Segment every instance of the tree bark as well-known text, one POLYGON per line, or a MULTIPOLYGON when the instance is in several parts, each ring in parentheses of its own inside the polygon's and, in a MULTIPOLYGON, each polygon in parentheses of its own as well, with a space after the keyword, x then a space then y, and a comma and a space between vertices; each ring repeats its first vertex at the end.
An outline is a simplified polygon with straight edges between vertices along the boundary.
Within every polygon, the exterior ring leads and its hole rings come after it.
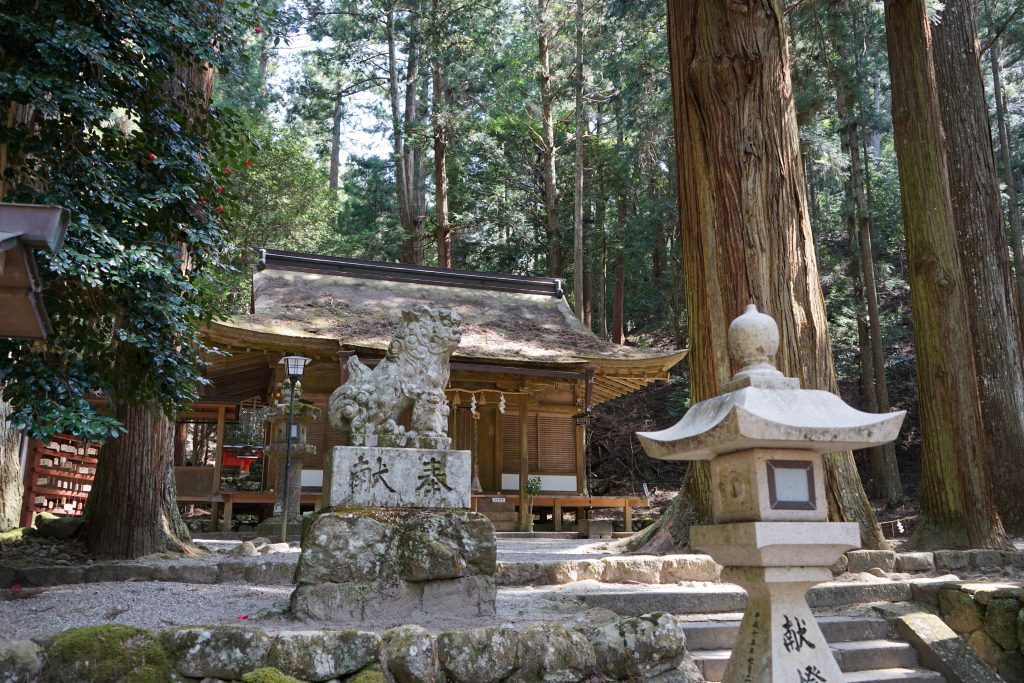
POLYGON ((1024 339, 1024 298, 1024 239, 1019 208, 1017 185, 1012 163, 1006 109, 1003 92, 999 59, 1000 51, 1000 41, 996 39, 990 49, 989 55, 993 81, 993 93, 996 105, 997 122, 1003 178, 1007 189, 1009 222, 1014 260, 1016 293, 1018 317, 1018 330, 1024 339))
POLYGON ((575 142, 576 146, 574 188, 574 295, 576 314, 581 321, 585 320, 586 303, 584 293, 584 233, 583 211, 584 195, 584 122, 585 118, 584 101, 584 71, 583 50, 584 28, 584 9, 583 0, 576 0, 575 86, 575 142))
POLYGON ((542 143, 545 219, 545 230, 548 242, 548 276, 553 277, 562 277, 564 273, 559 228, 559 212, 557 186, 553 113, 553 98, 551 82, 549 47, 551 28, 547 10, 548 0, 538 0, 537 4, 539 17, 538 38, 539 78, 542 115, 542 143))
POLYGON ((190 551, 189 536, 177 510, 174 493, 173 446, 173 423, 157 408, 122 403, 116 406, 116 416, 128 432, 118 438, 108 441, 101 448, 95 479, 87 501, 85 537, 91 555, 98 558, 131 559, 166 550, 190 551))
POLYGON ((340 156, 341 136, 341 127, 344 107, 339 103, 334 110, 332 118, 332 131, 330 155, 329 187, 336 190, 339 186, 340 156))
POLYGON ((9 403, 0 398, 0 532, 19 526, 24 490, 20 466, 21 431, 12 428, 8 420, 12 410, 9 403))
POLYGON ((416 100, 415 79, 417 72, 417 54, 415 44, 410 44, 406 75, 406 84, 403 109, 402 96, 398 77, 397 48, 398 37, 396 33, 394 9, 386 13, 385 26, 388 49, 388 91, 392 117, 393 146, 396 174, 396 188, 400 220, 405 236, 402 248, 402 259, 404 263, 421 264, 423 259, 417 260, 417 244, 421 241, 415 218, 414 195, 414 176, 413 155, 405 139, 405 132, 409 123, 415 119, 416 100))
MULTIPOLYGON (((624 308, 625 268, 624 245, 628 212, 625 179, 621 179, 616 199, 616 228, 614 274, 611 325, 611 341, 616 344, 625 344, 624 322, 624 308)), ((614 111, 616 127, 616 154, 621 163, 625 164, 624 127, 621 94, 615 96, 614 111)))
POLYGON ((886 35, 892 86, 892 112, 908 253, 922 439, 922 479, 921 512, 910 543, 918 548, 996 548, 1009 547, 992 495, 987 459, 977 456, 988 448, 981 412, 965 281, 956 246, 956 230, 945 158, 946 141, 942 125, 925 0, 888 0, 885 4, 886 35))
MULTIPOLYGON (((445 119, 444 107, 446 103, 445 90, 439 61, 435 59, 432 70, 433 106, 432 116, 433 120, 435 198, 435 233, 438 255, 438 265, 443 268, 452 268, 451 247, 451 234, 448 203, 447 149, 450 137, 445 119)), ((433 5, 436 12, 437 0, 433 0, 433 5)))
MULTIPOLYGON (((691 392, 693 403, 713 397, 733 373, 727 342, 728 323, 752 302, 779 322, 781 342, 777 365, 784 374, 800 378, 804 387, 835 392, 837 388, 829 335, 815 257, 792 93, 782 4, 777 0, 755 0, 744 3, 723 3, 718 0, 668 0, 668 27, 677 153, 681 235, 689 331, 691 392)), ((831 520, 859 522, 863 548, 887 547, 860 482, 851 452, 825 456, 827 498, 831 520)), ((691 463, 675 509, 666 516, 670 535, 677 540, 688 536, 688 531, 674 526, 710 519, 707 464, 691 463)))
POLYGON ((972 4, 967 0, 947 0, 941 22, 933 26, 933 53, 940 111, 945 135, 950 195, 958 249, 964 278, 964 293, 974 347, 981 410, 990 447, 987 451, 991 472, 998 472, 1001 485, 992 489, 1004 527, 1011 531, 1024 531, 1024 407, 1024 375, 1008 242, 1004 231, 1001 199, 981 70, 976 21, 972 4))
MULTIPOLYGON (((857 213, 857 229, 860 252, 860 266, 867 312, 868 337, 873 378, 874 409, 881 413, 891 412, 891 407, 885 370, 885 362, 880 320, 880 313, 875 276, 873 250, 871 237, 872 221, 866 195, 866 167, 862 164, 861 151, 863 130, 858 126, 850 131, 850 148, 851 182, 853 187, 857 213)), ((872 472, 876 487, 876 495, 885 500, 888 506, 896 507, 904 501, 903 489, 894 444, 890 443, 871 449, 872 472)))

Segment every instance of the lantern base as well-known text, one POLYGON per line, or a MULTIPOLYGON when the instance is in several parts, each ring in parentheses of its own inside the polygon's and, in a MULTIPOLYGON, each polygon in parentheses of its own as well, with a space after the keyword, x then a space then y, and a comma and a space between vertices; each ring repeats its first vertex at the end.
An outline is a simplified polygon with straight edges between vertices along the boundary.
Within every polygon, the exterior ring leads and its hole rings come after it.
POLYGON ((748 599, 735 648, 727 666, 722 683, 773 683, 777 682, 826 683, 839 683, 845 679, 805 599, 806 591, 816 584, 832 578, 828 568, 815 567, 763 568, 726 568, 721 579, 739 585, 747 591, 748 599))

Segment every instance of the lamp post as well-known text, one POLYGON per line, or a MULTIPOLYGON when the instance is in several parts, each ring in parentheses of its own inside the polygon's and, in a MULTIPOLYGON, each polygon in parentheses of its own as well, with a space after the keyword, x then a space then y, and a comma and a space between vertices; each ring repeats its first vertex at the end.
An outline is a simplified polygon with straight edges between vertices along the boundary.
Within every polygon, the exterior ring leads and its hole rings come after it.
POLYGON ((305 357, 293 355, 283 357, 280 362, 285 368, 290 385, 290 392, 286 433, 286 444, 283 501, 281 524, 281 542, 287 542, 287 533, 289 498, 289 477, 291 452, 295 390, 296 383, 302 375, 305 367, 312 360, 305 357))

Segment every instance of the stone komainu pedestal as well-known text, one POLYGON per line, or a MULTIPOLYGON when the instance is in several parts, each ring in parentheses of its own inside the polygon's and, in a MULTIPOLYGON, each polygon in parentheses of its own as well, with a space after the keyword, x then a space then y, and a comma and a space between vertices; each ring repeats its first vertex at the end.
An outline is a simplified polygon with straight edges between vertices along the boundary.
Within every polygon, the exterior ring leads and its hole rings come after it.
POLYGON ((334 508, 316 514, 303 535, 302 554, 291 599, 291 612, 296 618, 326 622, 357 622, 366 620, 404 622, 414 613, 448 613, 469 616, 489 616, 495 614, 495 586, 496 544, 492 523, 483 515, 465 510, 439 510, 400 508, 334 508))
POLYGON ((413 612, 486 616, 494 614, 496 591, 494 576, 496 547, 493 525, 485 516, 463 509, 470 505, 471 452, 424 449, 338 446, 326 463, 323 496, 329 509, 316 515, 303 535, 302 554, 290 608, 294 617, 324 622, 403 621, 413 612))

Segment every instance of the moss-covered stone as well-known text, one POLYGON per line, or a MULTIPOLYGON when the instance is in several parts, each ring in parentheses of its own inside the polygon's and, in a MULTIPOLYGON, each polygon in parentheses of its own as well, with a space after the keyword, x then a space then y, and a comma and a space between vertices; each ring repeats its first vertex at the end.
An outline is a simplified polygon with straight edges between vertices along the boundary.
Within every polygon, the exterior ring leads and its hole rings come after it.
POLYGON ((504 680, 516 669, 519 647, 519 634, 515 629, 505 626, 499 626, 464 631, 446 631, 437 636, 437 645, 440 663, 448 678, 456 683, 496 683, 504 680))
POLYGON ((81 526, 83 522, 82 518, 71 516, 59 516, 46 512, 41 512, 35 516, 34 523, 38 531, 42 536, 59 540, 64 540, 70 538, 81 526))
POLYGON ((345 679, 345 683, 390 683, 379 665, 374 664, 363 669, 351 676, 345 679))
POLYGON ((995 667, 999 659, 1003 652, 997 643, 983 630, 977 630, 968 637, 967 644, 990 666, 995 667))
POLYGON ((1017 631, 1018 643, 1022 650, 1024 650, 1024 607, 1018 612, 1017 621, 1017 631))
POLYGON ((684 623, 673 615, 661 613, 652 613, 637 617, 628 617, 602 626, 592 631, 591 640, 597 659, 598 673, 618 679, 649 678, 678 667, 686 656, 684 623))
POLYGON ((31 641, 16 641, 0 645, 0 683, 26 683, 35 680, 42 667, 40 656, 40 647, 31 641))
POLYGON ((445 677, 441 669, 436 648, 431 634, 423 627, 416 625, 405 625, 390 630, 382 634, 382 650, 387 669, 398 683, 444 683, 445 677))
POLYGON ((26 536, 30 537, 37 534, 36 530, 28 527, 21 527, 2 532, 0 532, 0 543, 17 543, 23 541, 26 536))
POLYGON ((46 678, 53 683, 164 683, 174 679, 171 659, 158 638, 146 630, 120 625, 106 625, 72 629, 59 634, 51 643, 46 653, 46 678))
POLYGON ((267 654, 266 663, 288 674, 304 680, 319 682, 349 674, 360 669, 376 660, 381 638, 375 633, 352 630, 339 631, 291 631, 278 633, 267 654))
POLYGON ((243 675, 241 679, 244 683, 303 683, 303 681, 288 675, 273 667, 261 667, 243 675))
POLYGON ((197 678, 210 677, 214 678, 237 679, 246 673, 262 666, 273 639, 265 633, 254 628, 222 627, 182 628, 165 631, 162 635, 162 639, 176 669, 182 675, 197 678))
POLYGON ((982 607, 976 603, 971 595, 958 589, 943 589, 938 592, 940 615, 950 628, 959 633, 964 634, 973 632, 982 627, 982 607))
POLYGON ((518 683, 532 683, 537 680, 547 683, 574 683, 588 679, 596 670, 596 655, 594 649, 586 638, 579 632, 559 624, 534 624, 520 631, 519 667, 509 680, 518 683))
POLYGON ((416 607, 428 611, 428 603, 439 597, 445 601, 445 610, 476 616, 493 614, 495 597, 493 577, 495 570, 496 544, 491 523, 481 515, 463 510, 425 510, 386 508, 334 508, 317 514, 304 533, 301 558, 295 576, 297 586, 291 598, 291 613, 296 618, 324 622, 358 620, 387 621, 403 617, 416 607))
POLYGON ((986 607, 984 618, 984 630, 991 638, 1005 650, 1014 650, 1018 649, 1017 618, 1020 604, 1018 600, 1013 598, 993 598, 986 607))
POLYGON ((1007 681, 1024 681, 1024 654, 1016 650, 1002 653, 999 657, 995 666, 996 672, 1007 681))

